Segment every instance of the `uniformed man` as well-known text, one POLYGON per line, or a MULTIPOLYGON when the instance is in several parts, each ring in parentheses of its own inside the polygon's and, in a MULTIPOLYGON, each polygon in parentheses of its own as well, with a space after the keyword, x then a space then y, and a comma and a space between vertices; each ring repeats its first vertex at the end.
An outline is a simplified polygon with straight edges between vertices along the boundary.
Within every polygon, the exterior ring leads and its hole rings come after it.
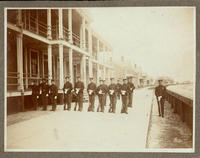
POLYGON ((121 86, 122 86, 120 82, 120 79, 118 79, 117 82, 116 87, 117 85, 117 98, 120 99, 120 93, 121 95, 120 89, 121 91, 121 86))
POLYGON ((128 88, 128 104, 127 102, 128 106, 128 107, 132 107, 132 104, 133 92, 135 88, 134 83, 133 85, 132 78, 134 77, 131 76, 129 77, 128 78, 128 84, 127 82, 128 88))
POLYGON ((38 105, 42 107, 43 107, 42 96, 42 88, 44 84, 44 83, 43 79, 40 79, 38 87, 39 89, 39 96, 38 105))
POLYGON ((73 87, 71 82, 69 81, 70 77, 71 76, 66 76, 66 81, 63 88, 64 98, 64 110, 66 110, 70 111, 71 109, 72 95, 72 91, 73 87), (67 105, 67 110, 66 107, 66 103, 67 105))
POLYGON ((87 90, 89 97, 89 104, 88 111, 90 111, 94 112, 94 105, 95 99, 96 85, 93 81, 93 77, 90 77, 90 83, 88 85, 87 90))
POLYGON ((31 85, 32 93, 31 97, 33 106, 34 106, 34 109, 37 110, 38 106, 38 101, 40 93, 40 91, 39 87, 36 82, 37 81, 32 81, 31 85))
POLYGON ((165 117, 164 116, 164 107, 165 97, 166 93, 165 95, 166 91, 166 88, 163 84, 162 82, 164 81, 161 79, 158 80, 159 85, 155 88, 155 94, 157 99, 158 107, 159 116, 165 117))
POLYGON ((127 80, 125 77, 123 80, 123 83, 121 87, 121 91, 122 105, 121 113, 125 113, 128 114, 127 107, 127 99, 128 91, 127 80))
POLYGON ((80 80, 80 76, 77 76, 77 82, 75 83, 74 90, 77 97, 77 100, 79 107, 78 111, 82 111, 83 109, 83 97, 84 83, 80 80))
POLYGON ((55 111, 56 109, 57 102, 58 90, 57 85, 56 87, 55 82, 56 81, 52 80, 51 85, 49 87, 49 96, 51 101, 52 107, 52 111, 55 111))
POLYGON ((111 113, 115 113, 116 112, 116 108, 117 94, 117 87, 115 83, 114 82, 114 78, 109 79, 111 80, 111 83, 108 88, 108 92, 110 100, 110 107, 109 112, 111 113))
POLYGON ((42 100, 43 110, 47 110, 48 101, 49 93, 49 85, 47 83, 46 79, 43 79, 42 90, 42 100))
POLYGON ((103 84, 103 79, 100 79, 100 84, 97 88, 97 92, 96 92, 98 96, 99 102, 99 103, 98 107, 97 112, 101 111, 99 112, 104 112, 104 98, 107 92, 107 90, 105 86, 103 84))
POLYGON ((106 86, 106 81, 107 80, 103 79, 103 84, 102 85, 105 90, 105 94, 103 96, 103 106, 105 107, 107 102, 108 88, 107 84, 106 86))

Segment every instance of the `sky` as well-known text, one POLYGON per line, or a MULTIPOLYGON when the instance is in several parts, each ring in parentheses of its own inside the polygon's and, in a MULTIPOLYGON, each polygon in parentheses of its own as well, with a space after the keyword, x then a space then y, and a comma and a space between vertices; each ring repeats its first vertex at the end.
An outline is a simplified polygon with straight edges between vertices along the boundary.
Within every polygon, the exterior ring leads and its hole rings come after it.
POLYGON ((190 8, 182 7, 125 7, 123 8, 92 8, 88 9, 93 21, 90 26, 110 43, 114 51, 114 59, 120 58, 120 56, 124 56, 125 59, 131 60, 131 62, 141 66, 143 71, 154 78, 165 76, 171 77, 177 81, 192 80, 194 79, 194 72, 195 39, 195 15, 195 9, 191 7, 190 8))

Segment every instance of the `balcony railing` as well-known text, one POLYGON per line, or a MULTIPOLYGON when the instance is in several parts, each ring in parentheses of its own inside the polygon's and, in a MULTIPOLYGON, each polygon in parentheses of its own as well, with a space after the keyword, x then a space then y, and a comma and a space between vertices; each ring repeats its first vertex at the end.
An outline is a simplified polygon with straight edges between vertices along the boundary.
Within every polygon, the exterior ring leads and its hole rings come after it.
MULTIPOLYGON (((19 87, 19 81, 18 83, 19 77, 19 73, 17 72, 7 72, 7 91, 17 91, 18 85, 19 87)), ((44 77, 40 76, 42 75, 38 76, 34 76, 36 77, 31 76, 31 74, 27 73, 23 73, 23 85, 25 90, 28 90, 30 87, 32 81, 36 81, 39 85, 39 81, 44 78, 48 80, 48 75, 44 75, 44 77)), ((54 81, 55 80, 57 86, 59 84, 59 80, 58 76, 53 76, 54 81)))
POLYGON ((26 20, 25 23, 23 25, 24 29, 25 29, 37 34, 46 38, 47 36, 47 26, 44 22, 40 21, 39 21, 35 18, 34 17, 30 17, 30 22, 26 23, 28 22, 26 20))

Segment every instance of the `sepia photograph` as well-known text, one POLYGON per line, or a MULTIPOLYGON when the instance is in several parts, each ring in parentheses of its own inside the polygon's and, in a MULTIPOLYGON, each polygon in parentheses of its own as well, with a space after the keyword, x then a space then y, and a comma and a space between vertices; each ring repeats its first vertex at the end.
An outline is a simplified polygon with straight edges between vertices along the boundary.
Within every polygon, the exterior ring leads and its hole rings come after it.
POLYGON ((195 146, 195 115, 196 49, 196 7, 171 6, 126 7, 92 7, 78 8, 54 7, 35 8, 30 6, 21 8, 10 7, 4 8, 5 76, 5 122, 4 151, 9 152, 86 152, 176 152, 193 153, 195 146))

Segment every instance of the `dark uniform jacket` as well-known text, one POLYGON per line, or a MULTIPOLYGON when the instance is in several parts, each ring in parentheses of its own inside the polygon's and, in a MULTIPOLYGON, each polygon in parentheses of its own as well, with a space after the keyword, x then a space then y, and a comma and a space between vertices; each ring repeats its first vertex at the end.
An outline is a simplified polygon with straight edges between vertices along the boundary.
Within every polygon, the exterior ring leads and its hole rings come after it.
POLYGON ((87 91, 89 95, 95 95, 96 89, 96 84, 92 82, 89 84, 88 83, 87 91))
POLYGON ((55 84, 51 84, 53 85, 49 86, 49 94, 54 97, 58 95, 58 89, 56 85, 55 84))
POLYGON ((76 95, 83 94, 84 87, 84 83, 80 81, 76 82, 76 83, 74 87, 74 90, 76 94, 76 95), (79 89, 79 91, 76 90, 79 89))
POLYGON ((127 84, 123 84, 121 87, 121 88, 120 92, 122 96, 123 94, 123 96, 128 94, 128 85, 127 84))
POLYGON ((49 85, 43 84, 42 87, 42 95, 46 96, 47 98, 49 94, 49 85))
POLYGON ((117 92, 120 93, 121 87, 122 85, 119 83, 116 84, 117 92))
POLYGON ((118 90, 117 89, 117 85, 115 84, 110 84, 108 87, 108 92, 110 96, 112 96, 116 95, 116 94, 118 90))
POLYGON ((157 86, 155 89, 155 93, 156 97, 162 96, 163 100, 165 98, 166 88, 165 86, 161 85, 157 86))
POLYGON ((65 95, 66 94, 70 94, 72 90, 72 85, 68 80, 64 85, 63 90, 65 95))
POLYGON ((32 85, 31 87, 32 91, 32 95, 37 96, 41 95, 40 94, 40 87, 36 85, 32 85))
POLYGON ((42 94, 42 89, 45 84, 43 83, 41 83, 38 85, 40 93, 39 91, 39 93, 42 94))
POLYGON ((97 88, 97 92, 96 90, 97 94, 98 95, 102 95, 107 93, 107 86, 104 84, 99 85, 97 88), (101 91, 102 91, 102 94, 98 93, 101 91))
POLYGON ((127 84, 128 88, 128 94, 134 93, 133 92, 133 91, 135 88, 134 84, 132 82, 128 82, 127 84))

